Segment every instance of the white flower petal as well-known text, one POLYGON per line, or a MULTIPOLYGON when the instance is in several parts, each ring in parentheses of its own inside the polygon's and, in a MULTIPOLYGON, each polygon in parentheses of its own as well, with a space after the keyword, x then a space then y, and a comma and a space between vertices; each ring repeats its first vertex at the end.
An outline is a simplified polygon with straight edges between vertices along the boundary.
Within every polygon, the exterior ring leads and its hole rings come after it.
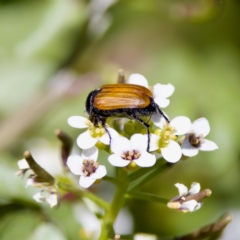
MULTIPOLYGON (((107 132, 101 136, 99 140, 106 145, 109 145, 110 143, 110 139, 108 134, 107 132)), ((115 139, 118 135, 119 135, 117 131, 112 128, 107 128, 111 137, 111 140, 115 139)))
MULTIPOLYGON (((160 137, 155 134, 150 134, 150 140, 149 151, 152 152, 150 151, 154 151, 158 149, 159 149, 159 145, 158 145, 160 138, 160 137)), ((146 139, 147 142, 147 137, 149 136, 145 135, 144 136, 146 139)))
POLYGON ((190 157, 196 156, 197 155, 199 151, 198 148, 195 147, 190 144, 188 137, 188 135, 187 135, 185 140, 183 142, 182 147, 181 145, 183 155, 190 157))
POLYGON ((68 157, 67 162, 68 163, 66 163, 70 170, 70 171, 76 175, 81 175, 82 173, 82 161, 83 161, 82 157, 81 157, 77 155, 72 155, 68 157))
POLYGON ((87 177, 81 176, 79 180, 80 187, 81 186, 85 188, 87 188, 91 186, 91 185, 97 180, 90 177, 87 177))
POLYGON ((199 148, 200 150, 207 151, 212 151, 218 149, 218 146, 212 141, 205 139, 204 140, 201 144, 199 148))
POLYGON ((109 145, 110 143, 110 138, 108 134, 109 133, 105 133, 99 138, 99 142, 100 141, 106 145, 109 145))
POLYGON ((25 160, 27 159, 23 159, 19 160, 17 164, 18 164, 19 169, 29 169, 30 167, 27 161, 25 160))
POLYGON ((163 98, 159 96, 155 98, 154 97, 154 102, 158 104, 157 105, 161 108, 164 108, 168 106, 170 102, 170 100, 165 98, 163 98))
POLYGON ((185 210, 185 209, 190 211, 191 212, 195 211, 195 208, 198 207, 198 202, 195 200, 189 200, 191 201, 184 202, 179 209, 184 210, 185 210))
POLYGON ((84 149, 82 152, 82 159, 90 160, 94 160, 96 163, 98 156, 98 148, 94 146, 88 149, 84 149))
POLYGON ((170 126, 174 127, 176 132, 175 133, 176 135, 180 135, 184 134, 188 132, 191 126, 191 122, 189 118, 184 116, 178 116, 180 117, 176 117, 170 121, 170 126))
POLYGON ((179 194, 179 196, 186 196, 188 193, 188 188, 183 184, 177 183, 174 185, 178 188, 179 194))
POLYGON ((162 84, 158 83, 153 86, 153 92, 154 98, 160 96, 163 98, 167 98, 171 96, 173 93, 175 89, 173 85, 171 84, 162 84))
POLYGON ((126 166, 131 162, 127 160, 121 158, 121 156, 116 154, 113 154, 109 156, 108 159, 109 163, 114 166, 119 167, 124 167, 126 166))
POLYGON ((142 152, 141 155, 142 156, 138 159, 132 161, 135 162, 138 166, 143 167, 149 167, 153 166, 156 162, 156 158, 155 155, 151 154, 147 152, 142 152))
POLYGON ((98 179, 100 179, 104 177, 107 173, 106 167, 102 165, 99 165, 98 168, 97 168, 95 173, 91 174, 91 178, 98 179))
POLYGON ((46 197, 43 196, 41 192, 39 192, 35 194, 34 193, 33 198, 34 200, 40 203, 43 203, 45 201, 46 197))
POLYGON ((86 128, 88 127, 87 122, 90 121, 86 118, 81 116, 73 116, 69 118, 68 119, 68 124, 73 127, 76 128, 86 128))
POLYGON ((174 163, 180 160, 180 159, 182 155, 181 147, 180 147, 178 143, 172 140, 170 140, 168 145, 165 147, 161 149, 161 152, 164 159, 169 162, 174 163))
POLYGON ((147 80, 143 75, 139 74, 131 74, 127 82, 131 84, 135 84, 143 86, 147 88, 148 88, 148 82, 147 80))
POLYGON ((111 145, 111 151, 120 156, 127 151, 133 150, 132 149, 131 144, 129 140, 127 138, 121 136, 117 137, 113 140, 113 141, 111 145))
POLYGON ((26 188, 29 186, 34 186, 35 184, 35 182, 32 178, 28 178, 26 182, 26 188))
MULTIPOLYGON (((159 113, 156 114, 151 117, 151 119, 155 126, 159 127, 159 128, 163 129, 164 125, 168 124, 168 123, 164 117, 159 113)), ((164 115, 168 118, 167 114, 164 112, 164 115)))
POLYGON ((193 211, 193 212, 198 210, 199 209, 200 209, 203 204, 203 202, 198 202, 193 211))
POLYGON ((191 185, 191 187, 188 194, 192 195, 200 192, 200 188, 201 188, 199 183, 195 182, 194 181, 191 185))
POLYGON ((147 144, 148 146, 147 139, 147 138, 143 136, 145 135, 139 134, 135 134, 130 138, 130 142, 131 144, 132 150, 136 150, 140 152, 142 151, 146 151, 147 149, 147 144))
POLYGON ((50 206, 51 208, 56 205, 57 205, 58 201, 58 197, 56 193, 49 193, 49 195, 46 199, 46 200, 50 206))
POLYGON ((84 132, 85 133, 80 134, 78 138, 77 139, 77 145, 82 149, 88 149, 92 147, 97 143, 98 139, 99 138, 93 138, 88 130, 84 132))
POLYGON ((208 135, 210 131, 210 126, 208 120, 205 118, 200 118, 196 120, 195 120, 192 125, 193 130, 197 135, 202 134, 204 137, 208 135))

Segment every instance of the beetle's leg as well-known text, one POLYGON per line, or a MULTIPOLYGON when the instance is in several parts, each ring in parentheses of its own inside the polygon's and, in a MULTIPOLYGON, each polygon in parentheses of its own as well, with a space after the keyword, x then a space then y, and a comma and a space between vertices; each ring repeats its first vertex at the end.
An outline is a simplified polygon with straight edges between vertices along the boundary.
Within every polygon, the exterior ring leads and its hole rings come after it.
POLYGON ((159 112, 165 119, 169 124, 170 122, 170 121, 159 107, 156 103, 157 106, 156 106, 159 112))
POLYGON ((128 114, 128 116, 133 119, 134 119, 143 125, 146 129, 148 138, 147 145, 147 152, 149 152, 150 138, 150 134, 149 127, 151 126, 140 118, 136 116, 133 114, 128 114))
POLYGON ((147 122, 147 125, 151 119, 151 116, 150 116, 147 122))
POLYGON ((107 133, 109 137, 109 145, 111 148, 111 141, 112 139, 109 131, 106 126, 106 124, 104 124, 103 127, 107 133))
POLYGON ((109 131, 106 126, 106 119, 99 119, 99 121, 104 129, 107 133, 109 137, 109 146, 111 146, 111 141, 112 139, 109 131))

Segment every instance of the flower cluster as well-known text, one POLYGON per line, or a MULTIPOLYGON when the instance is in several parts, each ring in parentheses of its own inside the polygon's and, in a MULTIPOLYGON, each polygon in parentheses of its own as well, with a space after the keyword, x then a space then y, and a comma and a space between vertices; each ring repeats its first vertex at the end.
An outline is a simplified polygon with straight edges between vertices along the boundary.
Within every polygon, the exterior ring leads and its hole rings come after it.
MULTIPOLYGON (((98 152, 96 146, 106 150, 106 146, 110 144, 110 154, 108 158, 109 163, 116 167, 123 167, 128 170, 135 170, 140 167, 152 167, 156 162, 156 155, 160 156, 167 161, 171 163, 175 163, 181 159, 182 155, 189 157, 195 156, 199 150, 208 151, 214 150, 218 148, 215 143, 204 138, 210 132, 210 127, 206 118, 200 118, 192 123, 188 117, 182 116, 175 117, 169 123, 160 113, 152 116, 151 120, 153 124, 150 123, 150 141, 148 144, 148 134, 143 134, 142 129, 137 133, 135 129, 131 129, 133 133, 129 135, 129 132, 124 132, 125 126, 118 127, 124 131, 118 132, 107 124, 105 128, 100 125, 97 126, 87 118, 80 116, 73 116, 68 119, 69 126, 82 129, 86 128, 87 130, 79 135, 77 139, 77 144, 82 150, 82 156, 69 156, 67 164, 73 174, 81 175, 79 183, 82 187, 86 188, 92 185, 96 180, 105 176, 107 172, 105 167, 100 165, 97 161, 98 152), (149 143, 149 152, 147 150, 149 143)), ((173 85, 169 84, 164 85, 159 83, 150 88, 145 77, 139 74, 131 74, 126 84, 135 84, 143 86, 149 89, 152 93, 154 102, 161 108, 167 107, 170 103, 169 97, 172 95, 175 89, 173 85)))
MULTIPOLYGON (((99 149, 108 152, 108 162, 122 173, 124 172, 127 179, 126 192, 130 182, 142 177, 142 173, 148 173, 153 170, 146 178, 147 179, 159 173, 158 166, 169 166, 172 164, 162 164, 160 158, 170 163, 176 163, 183 157, 192 157, 198 154, 199 150, 210 151, 217 149, 217 145, 213 142, 204 138, 210 133, 210 126, 206 118, 199 118, 192 123, 188 117, 184 116, 178 116, 169 121, 166 112, 161 112, 160 108, 166 108, 170 103, 169 97, 173 94, 175 89, 173 85, 169 84, 164 85, 159 83, 150 88, 145 77, 139 74, 132 74, 126 82, 126 84, 133 84, 142 86, 146 88, 138 87, 135 89, 142 89, 148 94, 148 99, 151 103, 154 109, 153 114, 147 118, 148 112, 142 116, 140 111, 139 116, 128 114, 125 115, 136 120, 125 121, 112 119, 111 123, 104 115, 99 117, 99 121, 90 115, 89 119, 81 116, 73 116, 68 119, 69 125, 75 128, 86 130, 77 137, 77 144, 81 150, 81 155, 70 155, 72 144, 72 139, 66 134, 57 129, 56 134, 62 142, 62 161, 68 172, 68 168, 74 174, 80 176, 79 185, 84 188, 89 188, 93 183, 98 182, 103 178, 106 180, 110 180, 116 184, 122 183, 122 179, 108 177, 106 167, 98 162, 99 149), (148 168, 141 171, 135 171, 139 168, 148 168), (123 171, 119 168, 123 168, 126 172, 123 171)), ((55 179, 47 171, 37 164, 28 150, 24 155, 25 159, 20 160, 18 163, 20 170, 17 174, 25 174, 29 169, 33 172, 29 177, 25 186, 32 186, 41 190, 32 197, 38 202, 46 202, 52 207, 58 204, 59 194, 55 179)), ((175 186, 179 189, 179 195, 168 202, 167 206, 172 209, 176 209, 183 212, 193 212, 200 208, 202 204, 202 199, 211 195, 211 191, 208 189, 200 191, 200 183, 193 183, 190 190, 182 184, 177 183, 175 186)), ((118 197, 113 198, 117 200, 131 195, 132 193, 120 192, 118 197)), ((64 188, 62 184, 58 182, 58 186, 68 191, 68 186, 64 188)), ((109 208, 101 200, 102 207, 109 208)), ((69 178, 66 182, 73 182, 69 178)), ((87 191, 82 191, 81 196, 85 193, 87 191)), ((145 105, 144 100, 139 97, 140 103, 142 99, 145 105)), ((89 196, 92 200, 97 198, 89 196)), ((70 175, 65 174, 67 179, 70 175)), ((116 201, 114 204, 119 207, 116 201)))

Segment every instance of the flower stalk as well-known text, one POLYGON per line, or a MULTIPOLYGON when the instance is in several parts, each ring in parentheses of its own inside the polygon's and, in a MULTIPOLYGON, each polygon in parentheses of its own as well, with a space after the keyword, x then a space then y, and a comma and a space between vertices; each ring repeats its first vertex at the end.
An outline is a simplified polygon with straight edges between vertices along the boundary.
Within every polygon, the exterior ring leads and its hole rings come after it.
POLYGON ((50 185, 53 185, 55 181, 55 179, 46 171, 38 164, 36 163, 35 159, 34 159, 29 151, 25 151, 24 153, 24 157, 26 160, 31 169, 33 170, 36 175, 36 177, 35 178, 38 183, 46 183, 50 185))
POLYGON ((66 192, 70 192, 75 194, 76 195, 81 199, 81 198, 85 197, 89 199, 95 203, 99 206, 101 207, 106 211, 108 211, 110 207, 110 205, 105 201, 100 198, 96 195, 88 191, 84 191, 77 189, 71 185, 61 182, 59 182, 58 185, 58 187, 66 192))
POLYGON ((99 240, 105 240, 114 236, 113 225, 116 218, 119 212, 123 206, 125 201, 125 199, 124 195, 127 190, 129 182, 128 183, 127 176, 127 172, 120 168, 116 168, 116 173, 117 179, 120 183, 121 184, 117 185, 115 194, 112 202, 110 206, 111 206, 109 210, 105 215, 103 219, 101 235, 100 234, 99 240))

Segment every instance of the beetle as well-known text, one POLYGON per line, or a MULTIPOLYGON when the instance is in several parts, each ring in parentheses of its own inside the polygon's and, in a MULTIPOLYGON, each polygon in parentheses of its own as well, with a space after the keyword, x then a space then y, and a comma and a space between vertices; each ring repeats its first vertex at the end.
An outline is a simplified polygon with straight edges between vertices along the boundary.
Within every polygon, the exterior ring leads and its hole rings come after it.
POLYGON ((152 92, 147 88, 143 86, 139 85, 131 84, 107 84, 98 89, 94 90, 90 92, 86 100, 86 105, 85 103, 86 110, 89 116, 89 120, 97 127, 101 124, 109 136, 111 145, 111 137, 109 132, 106 126, 106 122, 107 118, 111 116, 120 117, 124 117, 135 120, 142 124, 146 129, 148 137, 148 142, 147 151, 149 151, 150 135, 149 129, 150 125, 139 117, 146 116, 151 116, 160 113, 169 123, 169 120, 162 111, 158 105, 154 101, 152 92))

